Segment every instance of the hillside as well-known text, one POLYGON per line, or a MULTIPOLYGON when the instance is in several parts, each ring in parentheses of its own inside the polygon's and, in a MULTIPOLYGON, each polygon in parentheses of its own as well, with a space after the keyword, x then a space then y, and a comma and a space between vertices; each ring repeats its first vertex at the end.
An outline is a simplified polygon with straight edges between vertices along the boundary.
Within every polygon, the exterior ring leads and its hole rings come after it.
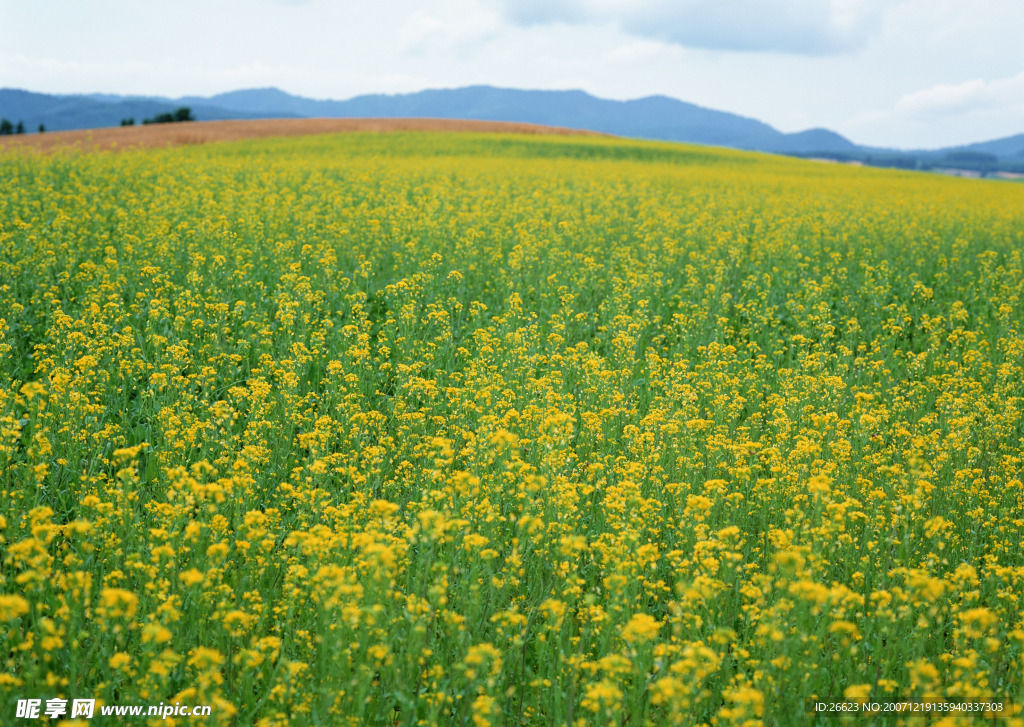
POLYGON ((581 91, 536 91, 473 86, 455 89, 431 90, 408 94, 359 96, 343 101, 317 100, 294 96, 273 88, 234 91, 209 97, 187 96, 178 99, 100 94, 80 96, 57 96, 12 89, 0 89, 0 115, 15 121, 22 120, 31 131, 43 122, 48 130, 84 129, 118 125, 123 117, 140 119, 187 104, 198 120, 304 117, 341 118, 438 118, 517 122, 589 130, 629 137, 686 142, 754 150, 799 153, 847 151, 855 145, 833 132, 785 134, 758 120, 694 105, 661 95, 626 101, 603 100, 581 91))
POLYGON ((594 135, 594 132, 519 123, 463 120, 425 119, 296 119, 221 120, 183 124, 165 124, 66 131, 50 133, 0 136, 0 148, 15 146, 31 147, 44 151, 70 147, 101 150, 182 146, 214 142, 348 132, 363 132, 382 133, 404 131, 507 133, 546 135, 594 135))
POLYGON ((939 169, 986 175, 998 172, 1024 173, 1024 134, 966 145, 933 150, 895 150, 858 145, 830 129, 817 128, 786 134, 759 120, 704 107, 660 95, 625 101, 601 99, 579 90, 557 91, 522 90, 481 85, 394 95, 376 94, 359 96, 345 100, 319 100, 292 95, 276 88, 241 89, 208 97, 192 96, 172 98, 102 94, 63 96, 0 88, 0 117, 23 122, 30 133, 43 123, 49 131, 117 126, 124 117, 138 120, 188 105, 198 121, 281 118, 374 119, 450 119, 511 122, 585 130, 641 139, 674 141, 808 157, 824 157, 838 161, 920 170, 939 169))

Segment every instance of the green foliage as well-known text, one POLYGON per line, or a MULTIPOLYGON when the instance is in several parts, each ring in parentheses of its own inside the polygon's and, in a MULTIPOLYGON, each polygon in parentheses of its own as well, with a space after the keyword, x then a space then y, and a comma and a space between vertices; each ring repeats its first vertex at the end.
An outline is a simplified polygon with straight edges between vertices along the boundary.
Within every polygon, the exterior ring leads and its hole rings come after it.
POLYGON ((156 116, 149 118, 143 120, 143 124, 162 123, 171 123, 193 121, 196 119, 192 116, 190 107, 181 107, 174 111, 158 114, 156 116))
POLYGON ((0 118, 0 135, 23 134, 25 133, 25 127, 23 121, 18 121, 16 125, 6 118, 0 118))

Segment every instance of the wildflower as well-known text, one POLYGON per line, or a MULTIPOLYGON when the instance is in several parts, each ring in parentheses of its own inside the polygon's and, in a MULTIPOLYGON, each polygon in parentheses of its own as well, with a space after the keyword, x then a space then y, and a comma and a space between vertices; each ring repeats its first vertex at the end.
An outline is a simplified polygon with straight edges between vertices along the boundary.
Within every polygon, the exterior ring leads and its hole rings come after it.
POLYGON ((110 657, 109 662, 110 667, 115 670, 124 670, 131 664, 132 660, 128 654, 124 652, 119 652, 110 657))
POLYGON ((638 643, 644 643, 655 638, 661 627, 661 623, 647 614, 641 613, 637 613, 632 616, 629 621, 623 628, 621 634, 624 640, 631 644, 638 643))
POLYGON ((28 613, 30 609, 29 603, 23 596, 4 594, 0 594, 0 621, 11 621, 28 613))
POLYGON ((183 584, 190 587, 203 582, 204 576, 202 572, 197 569, 193 568, 180 573, 179 578, 183 584))
POLYGON ((121 618, 130 619, 134 618, 138 608, 139 599, 134 593, 120 588, 103 588, 100 594, 98 613, 108 618, 121 618))
POLYGON ((162 644, 166 643, 172 639, 172 632, 167 628, 160 624, 147 624, 142 629, 142 642, 147 643, 162 644))
POLYGON ((868 702, 871 692, 871 684, 858 684, 849 686, 844 690, 843 694, 846 701, 861 704, 868 702))

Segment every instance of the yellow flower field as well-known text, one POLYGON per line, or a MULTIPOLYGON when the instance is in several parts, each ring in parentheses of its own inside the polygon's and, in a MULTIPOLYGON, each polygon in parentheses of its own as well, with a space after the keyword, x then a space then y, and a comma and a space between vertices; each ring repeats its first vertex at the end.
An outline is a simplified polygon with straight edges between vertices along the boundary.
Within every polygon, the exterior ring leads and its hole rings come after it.
POLYGON ((13 718, 16 699, 91 696, 105 704, 211 704, 211 724, 562 725, 1024 724, 1024 185, 854 168, 694 147, 606 139, 405 133, 322 136, 119 153, 0 154, 0 723, 13 718), (885 711, 893 702, 932 705, 929 711, 885 711), (852 704, 859 710, 822 714, 816 704, 852 704))

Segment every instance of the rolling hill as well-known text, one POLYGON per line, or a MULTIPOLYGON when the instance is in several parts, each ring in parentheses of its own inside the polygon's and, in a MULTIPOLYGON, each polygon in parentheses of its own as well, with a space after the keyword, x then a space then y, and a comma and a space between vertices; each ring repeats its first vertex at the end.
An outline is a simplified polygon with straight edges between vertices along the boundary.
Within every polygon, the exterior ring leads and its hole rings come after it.
POLYGON ((652 96, 626 101, 601 99, 579 90, 561 91, 520 90, 479 85, 392 95, 378 94, 357 96, 346 100, 319 100, 293 95, 273 87, 238 90, 206 97, 190 96, 175 98, 102 94, 80 95, 48 95, 17 89, 0 89, 0 117, 23 122, 30 132, 45 124, 47 130, 85 129, 119 125, 122 119, 132 117, 138 120, 188 105, 197 120, 217 120, 275 118, 419 118, 517 122, 589 130, 628 137, 685 142, 800 156, 824 157, 844 161, 917 169, 958 167, 983 173, 999 170, 1024 172, 1024 134, 945 149, 905 151, 860 146, 829 129, 818 128, 786 134, 759 120, 662 96, 652 96))

